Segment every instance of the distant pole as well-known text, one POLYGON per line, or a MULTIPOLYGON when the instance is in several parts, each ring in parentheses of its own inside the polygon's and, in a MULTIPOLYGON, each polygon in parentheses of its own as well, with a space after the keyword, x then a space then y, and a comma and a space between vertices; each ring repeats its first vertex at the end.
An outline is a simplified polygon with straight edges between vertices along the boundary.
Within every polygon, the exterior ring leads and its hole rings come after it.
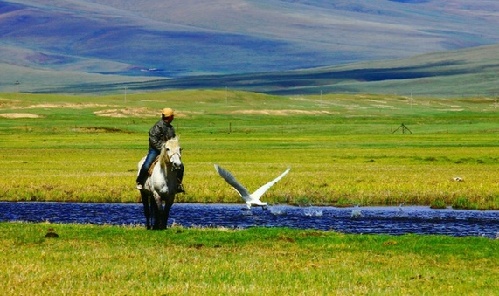
POLYGON ((412 133, 413 132, 402 123, 397 129, 392 132, 392 134, 393 134, 400 129, 402 129, 402 132, 404 135, 407 130, 411 135, 412 133))

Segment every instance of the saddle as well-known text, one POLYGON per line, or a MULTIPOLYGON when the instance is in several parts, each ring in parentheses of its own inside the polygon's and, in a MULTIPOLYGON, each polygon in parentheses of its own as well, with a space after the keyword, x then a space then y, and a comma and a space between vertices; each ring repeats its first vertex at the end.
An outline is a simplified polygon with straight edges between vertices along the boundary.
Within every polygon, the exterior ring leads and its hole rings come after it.
POLYGON ((151 176, 153 172, 153 170, 155 166, 159 159, 159 156, 157 156, 153 162, 151 164, 148 170, 148 171, 149 176, 151 176))

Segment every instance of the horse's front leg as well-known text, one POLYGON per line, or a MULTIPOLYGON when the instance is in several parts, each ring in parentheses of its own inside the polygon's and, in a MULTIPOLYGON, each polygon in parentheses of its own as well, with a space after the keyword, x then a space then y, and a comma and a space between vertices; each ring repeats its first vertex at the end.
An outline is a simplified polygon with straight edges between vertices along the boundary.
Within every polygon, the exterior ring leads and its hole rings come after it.
POLYGON ((154 225, 153 229, 157 229, 161 230, 166 228, 166 224, 164 220, 165 213, 161 196, 156 192, 154 192, 154 197, 155 201, 154 206, 155 204, 155 213, 154 217, 155 217, 154 225))
POLYGON ((168 195, 166 198, 165 202, 164 211, 164 222, 166 226, 169 218, 170 210, 173 204, 175 195, 168 195))
POLYGON ((144 191, 143 190, 139 193, 141 193, 141 199, 143 206, 144 215, 146 220, 146 229, 151 229, 151 196, 144 191))

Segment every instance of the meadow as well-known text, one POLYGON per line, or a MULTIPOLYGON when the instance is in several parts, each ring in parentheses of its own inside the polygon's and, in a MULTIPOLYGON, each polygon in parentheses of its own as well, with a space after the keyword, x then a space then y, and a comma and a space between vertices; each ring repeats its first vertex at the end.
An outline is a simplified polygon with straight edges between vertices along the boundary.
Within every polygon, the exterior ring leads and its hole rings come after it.
POLYGON ((158 232, 145 231, 142 227, 133 227, 58 224, 0 223, 0 285, 3 295, 181 295, 438 295, 496 295, 499 288, 498 283, 497 263, 499 259, 499 241, 481 237, 457 237, 407 235, 399 236, 377 235, 352 235, 330 232, 276 228, 254 228, 243 230, 183 228, 177 226, 158 232), (56 233, 59 237, 45 237, 49 233, 56 233))
POLYGON ((215 172, 212 164, 217 163, 229 170, 252 191, 290 166, 291 172, 263 196, 263 200, 272 203, 332 205, 336 206, 409 204, 472 209, 499 209, 499 122, 497 98, 478 97, 464 98, 433 98, 392 95, 373 95, 333 94, 298 96, 278 96, 226 90, 194 90, 102 95, 0 94, 0 174, 0 201, 124 202, 136 202, 139 195, 134 186, 137 162, 147 152, 147 131, 158 118, 161 108, 168 106, 177 110, 177 116, 173 123, 181 139, 186 173, 184 181, 187 193, 176 196, 176 202, 240 202, 239 197, 215 172), (458 175, 464 182, 453 181, 458 175))
MULTIPOLYGON (((215 172, 212 164, 217 163, 230 170, 252 191, 290 166, 291 172, 264 195, 263 200, 271 203, 347 205, 392 205, 400 203, 472 209, 499 209, 499 153, 497 103, 495 98, 462 98, 456 99, 412 98, 393 95, 357 95, 275 96, 226 90, 193 90, 134 94, 96 95, 0 94, 0 201, 137 202, 138 193, 134 188, 137 161, 147 152, 147 131, 158 118, 161 107, 169 106, 178 110, 174 125, 181 138, 186 169, 185 184, 188 193, 177 195, 176 202, 240 202, 239 197, 215 172), (463 178, 464 182, 453 181, 455 175, 463 178), (402 132, 402 122, 409 130, 402 132)), ((0 290, 7 295, 45 294, 100 295, 186 294, 199 295, 492 295, 497 291, 498 240, 481 237, 354 235, 333 232, 276 228, 253 228, 242 230, 173 227, 157 232, 145 231, 143 226, 119 226, 0 222, 0 290), (58 234, 57 238, 45 237, 52 230, 58 234)))

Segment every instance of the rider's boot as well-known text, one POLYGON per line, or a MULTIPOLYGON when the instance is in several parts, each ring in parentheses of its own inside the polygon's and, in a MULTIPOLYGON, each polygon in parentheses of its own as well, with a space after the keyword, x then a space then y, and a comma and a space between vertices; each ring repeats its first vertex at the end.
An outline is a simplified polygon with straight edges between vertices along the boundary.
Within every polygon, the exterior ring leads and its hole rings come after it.
POLYGON ((185 193, 185 191, 184 187, 182 183, 184 175, 184 168, 183 163, 178 171, 177 169, 177 193, 185 193))
POLYGON ((182 182, 181 184, 181 180, 178 180, 177 187, 177 193, 185 193, 185 191, 182 182))
POLYGON ((141 169, 138 176, 136 180, 136 189, 141 190, 143 189, 144 184, 147 179, 148 175, 148 171, 149 170, 141 169))

